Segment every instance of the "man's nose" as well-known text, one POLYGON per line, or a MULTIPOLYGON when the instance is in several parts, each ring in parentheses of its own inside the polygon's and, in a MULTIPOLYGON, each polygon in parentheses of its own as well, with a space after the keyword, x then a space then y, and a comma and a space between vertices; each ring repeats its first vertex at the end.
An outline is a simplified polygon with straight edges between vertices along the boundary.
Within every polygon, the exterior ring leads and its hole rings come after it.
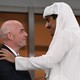
POLYGON ((46 22, 45 27, 46 29, 48 26, 48 22, 46 22))
POLYGON ((25 36, 28 36, 27 32, 25 32, 25 36))
POLYGON ((51 28, 49 23, 47 21, 45 27, 46 28, 50 29, 51 28))

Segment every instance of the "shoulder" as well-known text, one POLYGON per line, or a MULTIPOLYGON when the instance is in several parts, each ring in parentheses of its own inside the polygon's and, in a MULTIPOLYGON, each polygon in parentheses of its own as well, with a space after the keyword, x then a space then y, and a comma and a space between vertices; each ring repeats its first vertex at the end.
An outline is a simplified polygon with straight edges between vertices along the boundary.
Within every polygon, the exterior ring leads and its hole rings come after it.
POLYGON ((61 31, 60 32, 58 35, 58 37, 66 38, 69 39, 77 37, 76 36, 75 31, 73 30, 66 29, 61 31))

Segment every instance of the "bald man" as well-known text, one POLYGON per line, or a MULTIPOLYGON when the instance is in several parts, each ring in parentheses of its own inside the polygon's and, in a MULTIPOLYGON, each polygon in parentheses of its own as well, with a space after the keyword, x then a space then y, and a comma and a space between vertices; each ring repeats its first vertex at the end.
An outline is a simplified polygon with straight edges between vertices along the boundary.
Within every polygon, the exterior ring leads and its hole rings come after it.
MULTIPOLYGON (((20 48, 21 48, 26 45, 26 41, 27 33, 25 31, 23 26, 19 21, 15 20, 9 20, 5 22, 4 22, 1 27, 0 32, 0 37, 3 41, 3 45, 1 46, 1 50, 2 48, 7 50, 16 57, 17 56, 19 56, 19 52, 20 48)), ((7 61, 5 60, 1 60, 0 63, 0 80, 31 80, 31 79, 30 75, 28 71, 16 71, 15 68, 15 64, 7 61)))

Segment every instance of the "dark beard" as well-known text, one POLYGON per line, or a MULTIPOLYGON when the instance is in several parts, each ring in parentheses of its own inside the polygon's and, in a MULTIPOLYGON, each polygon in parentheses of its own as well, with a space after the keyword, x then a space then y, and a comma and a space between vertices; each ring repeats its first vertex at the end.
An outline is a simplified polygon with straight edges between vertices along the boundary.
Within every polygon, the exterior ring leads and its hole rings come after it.
POLYGON ((51 33, 52 38, 53 37, 55 32, 55 31, 54 29, 51 33))

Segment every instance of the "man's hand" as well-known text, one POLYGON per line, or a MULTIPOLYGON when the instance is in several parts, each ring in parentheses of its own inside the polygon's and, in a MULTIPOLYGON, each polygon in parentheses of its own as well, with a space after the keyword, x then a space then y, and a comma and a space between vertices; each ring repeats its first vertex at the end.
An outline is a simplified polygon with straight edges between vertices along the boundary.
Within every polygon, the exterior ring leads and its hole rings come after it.
POLYGON ((6 49, 2 49, 1 51, 0 49, 0 60, 6 60, 13 63, 15 62, 15 56, 7 50, 6 49))

